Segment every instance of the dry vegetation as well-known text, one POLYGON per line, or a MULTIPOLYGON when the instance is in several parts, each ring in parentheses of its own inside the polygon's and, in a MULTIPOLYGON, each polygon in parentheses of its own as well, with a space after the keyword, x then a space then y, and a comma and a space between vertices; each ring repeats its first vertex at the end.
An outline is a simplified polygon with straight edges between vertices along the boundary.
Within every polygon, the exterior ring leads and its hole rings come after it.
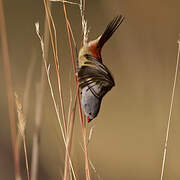
MULTIPOLYGON (((88 155, 88 150, 87 146, 91 139, 94 126, 91 129, 89 135, 87 135, 85 119, 84 120, 80 102, 80 98, 78 86, 78 81, 76 71, 77 51, 77 47, 66 8, 66 3, 70 4, 73 8, 78 5, 82 20, 82 45, 88 42, 88 32, 87 23, 85 19, 85 0, 81 0, 77 3, 61 0, 51 0, 63 4, 63 8, 65 20, 69 46, 72 62, 72 68, 74 73, 75 91, 70 88, 68 114, 65 113, 65 109, 63 93, 63 84, 61 77, 60 68, 63 67, 59 65, 58 48, 55 23, 51 13, 51 2, 43 0, 46 15, 45 18, 44 32, 43 36, 40 32, 41 23, 35 23, 36 32, 40 42, 42 53, 42 58, 43 62, 41 69, 41 82, 36 86, 37 92, 36 101, 35 124, 33 136, 32 155, 31 161, 28 161, 29 157, 26 148, 26 115, 28 103, 29 85, 32 72, 30 67, 30 71, 27 80, 26 88, 23 100, 15 92, 15 97, 12 85, 11 72, 11 68, 9 60, 6 29, 2 1, 0 0, 0 18, 2 53, 4 64, 4 71, 6 79, 6 83, 8 98, 9 116, 12 141, 12 146, 14 157, 14 167, 16 180, 22 179, 20 171, 19 158, 19 150, 22 143, 25 156, 27 179, 35 180, 38 179, 39 153, 39 132, 41 124, 43 101, 45 88, 45 83, 48 82, 57 118, 59 124, 59 128, 63 138, 65 154, 64 161, 64 171, 63 176, 59 178, 66 180, 79 179, 78 175, 74 167, 76 166, 71 157, 71 151, 73 140, 73 136, 76 112, 76 108, 78 108, 79 114, 80 124, 82 131, 82 142, 81 148, 84 155, 84 168, 86 176, 86 180, 91 180, 91 173, 96 173, 98 178, 100 178, 93 164, 88 155), (58 95, 59 99, 55 99, 55 92, 51 80, 51 73, 54 69, 51 70, 51 64, 54 62, 49 62, 48 57, 48 50, 51 45, 54 59, 58 90, 58 95), (18 121, 16 123, 15 104, 16 104, 17 113, 18 117, 18 121), (58 106, 60 101, 60 109, 58 106)), ((170 127, 174 101, 179 62, 180 43, 178 40, 178 53, 172 92, 167 128, 161 172, 161 180, 163 180, 164 171, 168 141, 170 127)))

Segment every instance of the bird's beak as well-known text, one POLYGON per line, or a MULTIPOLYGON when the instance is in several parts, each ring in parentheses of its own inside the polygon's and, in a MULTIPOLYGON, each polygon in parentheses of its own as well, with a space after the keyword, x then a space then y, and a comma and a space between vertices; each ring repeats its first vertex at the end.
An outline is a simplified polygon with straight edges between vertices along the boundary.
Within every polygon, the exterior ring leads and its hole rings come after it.
POLYGON ((87 118, 88 123, 92 121, 92 119, 90 119, 89 115, 87 118))

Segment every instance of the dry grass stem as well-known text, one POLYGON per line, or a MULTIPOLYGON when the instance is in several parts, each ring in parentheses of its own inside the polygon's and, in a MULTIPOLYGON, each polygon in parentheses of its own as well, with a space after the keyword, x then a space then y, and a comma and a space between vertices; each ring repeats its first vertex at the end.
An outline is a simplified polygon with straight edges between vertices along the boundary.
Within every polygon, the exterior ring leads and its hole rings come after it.
MULTIPOLYGON (((64 2, 68 4, 75 5, 81 6, 79 5, 81 4, 74 2, 70 1, 66 1, 66 0, 64 2)), ((64 1, 62 0, 49 0, 52 2, 62 2, 64 1)))
POLYGON ((40 145, 39 143, 40 133, 41 117, 42 113, 41 115, 42 107, 42 93, 39 93, 40 90, 41 92, 41 87, 40 85, 42 84, 38 83, 36 86, 36 104, 35 102, 36 106, 35 119, 35 124, 33 136, 33 141, 32 154, 31 173, 31 180, 36 180, 38 175, 39 158, 39 149, 40 145))
MULTIPOLYGON (((80 121, 82 130, 83 140, 84 149, 85 159, 85 165, 86 179, 88 180, 92 179, 90 177, 90 173, 88 160, 88 156, 86 140, 86 127, 85 129, 83 118, 81 105, 79 91, 78 92, 78 99, 79 107, 80 121)), ((68 22, 69 22, 67 15, 66 6, 64 0, 63 1, 63 6, 65 18, 66 23, 66 27, 67 31, 69 44, 70 50, 72 61, 74 73, 76 81, 76 83, 77 87, 79 83, 78 82, 78 78, 76 72, 76 68, 74 56, 73 50, 72 46, 71 35, 68 22)), ((82 0, 81 3, 83 2, 82 0)), ((83 8, 83 5, 82 6, 83 8)), ((83 15, 84 17, 84 14, 83 15)))
POLYGON ((7 92, 8 104, 9 117, 10 123, 11 139, 12 143, 12 149, 14 161, 15 178, 16 180, 20 180, 21 179, 20 172, 19 153, 19 150, 17 144, 17 137, 16 128, 15 113, 14 100, 12 83, 11 74, 11 70, 9 58, 8 49, 7 36, 6 31, 5 18, 4 13, 3 4, 2 0, 0 0, 0 35, 1 41, 2 55, 3 65, 5 76, 6 88, 7 92))
POLYGON ((27 178, 28 180, 30 179, 29 168, 28 157, 26 145, 25 130, 26 126, 26 122, 24 116, 22 104, 19 97, 18 97, 17 93, 15 93, 15 97, 16 107, 18 115, 18 128, 23 140, 24 153, 25 157, 26 166, 27 178))
MULTIPOLYGON (((72 143, 73 135, 74 126, 75 118, 75 113, 77 101, 77 97, 78 87, 76 87, 75 100, 74 108, 73 109, 71 113, 72 94, 71 85, 71 84, 70 85, 70 98, 71 100, 69 105, 68 122, 68 135, 67 133, 68 137, 67 136, 68 140, 68 143, 69 141, 68 146, 69 152, 71 152, 72 143), (72 114, 72 118, 71 120, 71 116, 72 114)), ((67 177, 68 172, 71 180, 71 173, 69 172, 68 171, 67 152, 66 151, 65 160, 64 176, 64 180, 67 178, 67 177)), ((69 21, 68 20, 68 25, 70 29, 71 34, 75 49, 76 53, 77 56, 77 47, 74 37, 69 21)), ((71 72, 70 75, 70 83, 71 83, 71 79, 72 79, 71 76, 71 72)))
POLYGON ((90 165, 94 172, 97 176, 99 180, 101 179, 101 178, 96 169, 94 165, 90 159, 89 160, 90 165))
MULTIPOLYGON (((31 88, 31 84, 33 75, 33 71, 35 66, 36 59, 36 55, 35 50, 32 52, 32 56, 30 61, 30 65, 27 72, 27 75, 25 83, 25 89, 23 99, 23 111, 24 117, 28 117, 27 116, 29 103, 29 96, 31 88)), ((19 150, 20 152, 22 141, 22 137, 19 131, 18 132, 17 137, 17 141, 19 150)), ((27 120, 26 118, 25 118, 24 121, 25 119, 25 124, 27 120)))
MULTIPOLYGON (((63 178, 64 180, 68 179, 67 176, 69 175, 70 180, 71 179, 70 166, 68 161, 67 163, 68 159, 68 152, 69 151, 70 154, 71 150, 70 152, 69 141, 69 139, 71 135, 71 126, 72 122, 69 120, 71 120, 71 116, 72 100, 72 91, 70 86, 70 97, 69 95, 70 99, 69 105, 68 116, 67 129, 67 133, 66 142, 68 142, 67 144, 68 150, 67 152, 66 150, 66 152, 65 156, 64 171, 64 178, 63 178)), ((70 74, 71 76, 71 73, 70 74)))
MULTIPOLYGON (((56 68, 56 73, 58 81, 59 94, 61 105, 62 116, 63 116, 64 131, 66 139, 66 142, 67 148, 65 149, 69 151, 68 145, 69 147, 69 139, 67 131, 67 125, 65 116, 64 103, 62 92, 61 79, 60 77, 58 56, 57 47, 57 43, 56 30, 54 21, 50 11, 47 5, 45 0, 44 1, 44 5, 46 13, 47 21, 48 19, 48 24, 51 40, 51 42, 53 50, 54 57, 56 68), (54 33, 53 33, 52 34, 51 25, 50 23, 52 23, 52 25, 54 33), (53 40, 53 35, 54 34, 54 38, 53 40)), ((70 153, 68 152, 66 152, 65 160, 65 164, 64 175, 65 179, 68 172, 68 170, 69 164, 68 166, 69 161, 67 161, 67 158, 70 153)))
POLYGON ((91 140, 94 128, 95 128, 95 125, 91 127, 89 134, 87 145, 88 145, 91 140))
MULTIPOLYGON (((99 174, 98 174, 96 169, 93 163, 90 158, 88 160, 91 167, 95 174, 97 175, 98 179, 101 179, 99 174)), ((84 149, 81 143, 80 144, 81 148, 83 151, 84 153, 84 149)))
POLYGON ((85 19, 85 8, 86 0, 80 0, 80 9, 82 21, 82 27, 83 41, 83 45, 85 45, 87 43, 88 39, 88 35, 89 31, 88 30, 87 21, 85 19))
MULTIPOLYGON (((36 104, 35 127, 33 137, 32 157, 31 170, 31 180, 36 180, 38 175, 39 156, 39 143, 40 129, 42 113, 43 101, 44 97, 44 93, 46 82, 46 73, 43 61, 41 67, 41 79, 39 84, 37 84, 36 91, 36 104)), ((49 43, 49 35, 47 21, 45 16, 44 34, 44 43, 45 41, 44 54, 44 55, 47 60, 48 55, 49 43)), ((51 5, 49 1, 48 6, 50 9, 51 7, 51 5)))
MULTIPOLYGON (((40 35, 39 30, 39 23, 37 23, 35 24, 36 28, 36 32, 40 40, 41 45, 42 55, 44 63, 47 76, 48 82, 50 88, 51 94, 55 109, 58 120, 62 135, 64 144, 65 144, 66 151, 69 151, 67 150, 68 146, 67 148, 66 138, 63 127, 63 125, 62 125, 59 113, 57 104, 55 98, 54 93, 51 82, 50 77, 50 64, 48 67, 47 64, 44 54, 44 43, 40 35)), ((76 180, 76 176, 73 168, 72 161, 71 161, 69 153, 68 152, 68 156, 70 163, 70 164, 72 171, 74 179, 76 180)))
POLYGON ((52 17, 51 13, 47 5, 46 0, 43 0, 46 14, 48 24, 48 28, 49 30, 51 43, 53 52, 54 58, 56 69, 56 73, 58 84, 59 95, 60 99, 62 115, 63 116, 63 120, 65 135, 66 137, 67 129, 66 120, 65 116, 64 103, 62 92, 62 85, 60 75, 59 68, 59 64, 57 52, 57 45, 56 30, 53 18, 52 17), (51 27, 51 22, 52 24, 52 25, 54 33, 53 33, 51 27), (53 39, 53 34, 54 34, 54 38, 53 39))
POLYGON ((169 133, 170 127, 172 116, 173 107, 174 103, 174 99, 177 79, 179 64, 180 48, 180 39, 178 42, 178 51, 176 65, 174 79, 172 91, 171 98, 170 108, 169 112, 168 121, 166 133, 166 136, 164 148, 163 158, 161 172, 161 178, 159 179, 163 180, 164 175, 164 171, 166 159, 167 148, 168 144, 169 133))

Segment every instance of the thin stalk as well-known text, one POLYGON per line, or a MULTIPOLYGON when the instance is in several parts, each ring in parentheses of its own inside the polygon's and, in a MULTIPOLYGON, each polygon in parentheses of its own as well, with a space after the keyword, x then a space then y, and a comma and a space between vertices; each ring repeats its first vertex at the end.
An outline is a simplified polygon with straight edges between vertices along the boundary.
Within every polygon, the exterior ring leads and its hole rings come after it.
MULTIPOLYGON (((40 35, 39 30, 39 23, 37 23, 35 24, 36 28, 36 32, 38 37, 39 37, 41 46, 42 54, 43 59, 44 63, 47 76, 48 82, 50 89, 52 98, 54 105, 54 106, 56 113, 58 121, 61 131, 63 139, 63 141, 65 145, 66 150, 67 152, 67 147, 66 138, 63 127, 61 122, 60 115, 58 110, 58 106, 55 99, 54 93, 51 82, 50 77, 50 64, 48 67, 47 64, 44 54, 44 44, 43 40, 40 35)), ((76 178, 72 163, 70 157, 69 153, 68 152, 68 156, 69 158, 70 164, 72 171, 74 179, 75 180, 76 180, 76 178)))
MULTIPOLYGON (((26 116, 27 118, 29 103, 29 96, 31 88, 31 84, 33 75, 33 71, 35 66, 36 59, 36 55, 35 50, 33 50, 32 55, 32 57, 30 59, 30 63, 27 73, 25 84, 25 88, 24 92, 22 105, 23 107, 23 112, 25 119, 23 120, 27 121, 26 116)), ((17 136, 17 140, 19 151, 20 151, 22 143, 22 137, 19 131, 18 132, 17 136)))
MULTIPOLYGON (((78 89, 78 96, 79 110, 81 126, 82 130, 83 140, 84 151, 85 157, 85 165, 86 179, 88 180, 92 179, 90 177, 90 173, 88 159, 87 147, 86 140, 86 127, 85 129, 83 118, 81 105, 79 91, 78 89)), ((66 27, 68 36, 68 38, 70 49, 72 60, 73 68, 76 81, 76 85, 78 86, 79 84, 78 82, 78 78, 76 73, 76 69, 74 55, 72 46, 71 35, 70 30, 68 24, 69 24, 68 21, 67 13, 66 9, 66 5, 64 1, 64 0, 63 1, 63 6, 66 23, 66 27)))
MULTIPOLYGON (((71 152, 71 148, 73 135, 74 126, 75 122, 74 124, 75 120, 75 114, 77 99, 77 93, 78 87, 76 87, 75 100, 74 108, 73 109, 72 114, 73 112, 72 117, 72 121, 71 118, 71 112, 69 107, 68 120, 68 137, 66 138, 70 139, 67 141, 69 142, 68 144, 68 148, 69 152, 71 152), (70 121, 71 119, 71 123, 70 121)), ((66 150, 65 160, 64 175, 63 179, 66 180, 67 178, 68 172, 71 180, 72 179, 71 172, 69 172, 69 168, 70 170, 68 163, 69 165, 68 158, 68 153, 66 150)), ((77 47, 74 37, 71 27, 69 22, 68 21, 68 25, 70 29, 72 40, 73 38, 73 41, 76 53, 77 55, 77 47)), ((72 92, 71 94, 70 92, 70 97, 72 97, 72 92)), ((71 73, 70 76, 71 78, 71 73)), ((71 90, 69 91, 71 92, 71 90)))
POLYGON ((16 106, 18 117, 18 132, 21 136, 23 141, 24 152, 25 158, 26 167, 27 179, 29 180, 30 178, 28 160, 28 156, 26 146, 26 140, 25 135, 26 123, 24 114, 23 109, 22 103, 20 99, 17 94, 16 92, 15 94, 15 98, 16 106))
MULTIPOLYGON (((48 8, 45 0, 44 1, 44 5, 46 13, 47 20, 48 22, 48 26, 50 34, 51 41, 52 47, 54 58, 56 69, 56 74, 58 82, 58 86, 60 99, 62 115, 63 119, 64 129, 65 136, 67 148, 67 150, 69 150, 68 145, 68 140, 67 125, 65 116, 64 103, 62 92, 62 85, 59 70, 59 66, 57 50, 57 45, 56 30, 54 21, 52 16, 51 13, 48 8), (53 34, 51 28, 51 22, 54 31, 54 35, 55 37, 53 39, 53 34)), ((68 152, 66 152, 65 161, 64 175, 65 179, 67 177, 68 169, 69 165, 67 163, 70 161, 67 161, 68 154, 71 154, 68 152)))
POLYGON ((71 132, 70 131, 70 126, 71 124, 70 119, 71 113, 72 99, 72 92, 70 87, 70 100, 69 105, 68 116, 67 129, 67 133, 66 142, 68 142, 67 144, 68 150, 68 151, 67 150, 65 156, 64 170, 64 174, 63 178, 64 180, 69 179, 67 178, 69 174, 69 177, 71 173, 70 172, 70 168, 68 158, 68 152, 69 151, 70 154, 69 144, 69 137, 71 132))
POLYGON ((28 157, 27 150, 26 146, 27 148, 26 143, 25 136, 23 136, 23 141, 24 153, 25 157, 26 169, 27 176, 27 180, 30 180, 29 165, 27 164, 29 164, 28 161, 28 157))
MULTIPOLYGON (((64 178, 62 179, 66 180, 67 178, 68 173, 69 169, 69 163, 67 162, 68 160, 68 152, 70 153, 71 151, 73 136, 74 127, 75 121, 75 116, 77 101, 77 91, 75 95, 75 100, 74 105, 72 111, 72 115, 70 112, 69 115, 68 119, 69 123, 68 130, 68 151, 66 150, 65 161, 64 176, 64 178)), ((71 172, 69 172, 70 179, 72 179, 71 174, 71 172)))
POLYGON ((65 116, 64 103, 62 92, 62 85, 60 76, 58 60, 57 49, 57 45, 56 30, 53 19, 50 12, 46 2, 46 0, 43 0, 46 14, 48 26, 49 31, 50 35, 50 37, 53 53, 56 69, 57 80, 58 82, 58 87, 60 99, 62 115, 63 115, 63 121, 64 125, 65 135, 66 137, 67 129, 66 120, 65 116), (55 37, 55 41, 54 42, 53 34, 51 28, 51 24, 52 22, 55 37))
POLYGON ((173 109, 174 101, 175 92, 178 72, 179 63, 180 49, 180 41, 178 41, 178 52, 177 56, 176 67, 175 72, 173 85, 171 97, 170 109, 169 112, 168 121, 166 133, 166 136, 164 148, 163 158, 161 172, 161 178, 159 179, 163 180, 164 174, 165 165, 166 159, 167 150, 169 135, 170 126, 172 117, 172 113, 173 109))
MULTIPOLYGON (((69 141, 71 134, 71 126, 72 122, 69 120, 71 120, 71 116, 72 100, 72 91, 70 86, 70 100, 69 105, 68 116, 67 129, 67 133, 66 142, 68 142, 67 146, 68 146, 68 151, 67 151, 66 152, 65 157, 64 170, 64 174, 63 179, 66 180, 69 174, 69 177, 71 180, 72 176, 71 178, 70 166, 68 158, 68 153, 69 150, 69 154, 71 152, 70 149, 69 145, 70 147, 69 141)), ((71 76, 71 73, 70 74, 71 76)))
POLYGON ((20 180, 21 178, 20 171, 19 154, 19 150, 17 144, 17 138, 16 125, 15 114, 14 99, 13 92, 12 79, 10 63, 8 51, 8 47, 6 30, 5 19, 4 13, 3 4, 2 0, 0 0, 0 36, 1 40, 2 56, 4 68, 6 86, 8 102, 8 107, 10 124, 11 138, 12 144, 12 148, 14 161, 14 166, 15 176, 16 180, 20 180))
MULTIPOLYGON (((36 107, 35 124, 35 128, 33 136, 33 140, 32 155, 31 172, 31 180, 36 180, 38 175, 39 156, 39 141, 40 129, 42 113, 42 109, 44 93, 46 78, 46 73, 44 65, 44 63, 42 63, 41 68, 41 80, 39 84, 37 84, 36 91, 36 107)), ((47 21, 45 16, 44 34, 44 38, 45 46, 44 53, 45 58, 49 57, 48 56, 49 44, 49 35, 47 21)), ((51 4, 49 1, 48 6, 50 8, 51 8, 51 4)))
POLYGON ((41 120, 42 106, 42 98, 43 100, 42 91, 42 84, 38 83, 36 87, 36 104, 35 121, 35 126, 33 134, 33 140, 32 153, 31 174, 31 180, 36 180, 38 176, 38 172, 39 158, 39 149, 40 143, 39 145, 40 131, 41 120), (41 93, 38 92, 41 91, 41 93))

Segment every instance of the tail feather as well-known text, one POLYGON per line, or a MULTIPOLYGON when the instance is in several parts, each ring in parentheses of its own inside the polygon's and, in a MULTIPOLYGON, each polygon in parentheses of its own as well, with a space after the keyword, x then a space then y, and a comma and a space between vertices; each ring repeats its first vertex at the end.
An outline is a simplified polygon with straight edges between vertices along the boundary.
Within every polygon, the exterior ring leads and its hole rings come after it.
POLYGON ((112 35, 117 29, 123 21, 124 20, 124 16, 120 15, 119 15, 115 17, 107 26, 104 32, 100 38, 97 45, 98 46, 96 47, 101 49, 105 43, 112 35))

